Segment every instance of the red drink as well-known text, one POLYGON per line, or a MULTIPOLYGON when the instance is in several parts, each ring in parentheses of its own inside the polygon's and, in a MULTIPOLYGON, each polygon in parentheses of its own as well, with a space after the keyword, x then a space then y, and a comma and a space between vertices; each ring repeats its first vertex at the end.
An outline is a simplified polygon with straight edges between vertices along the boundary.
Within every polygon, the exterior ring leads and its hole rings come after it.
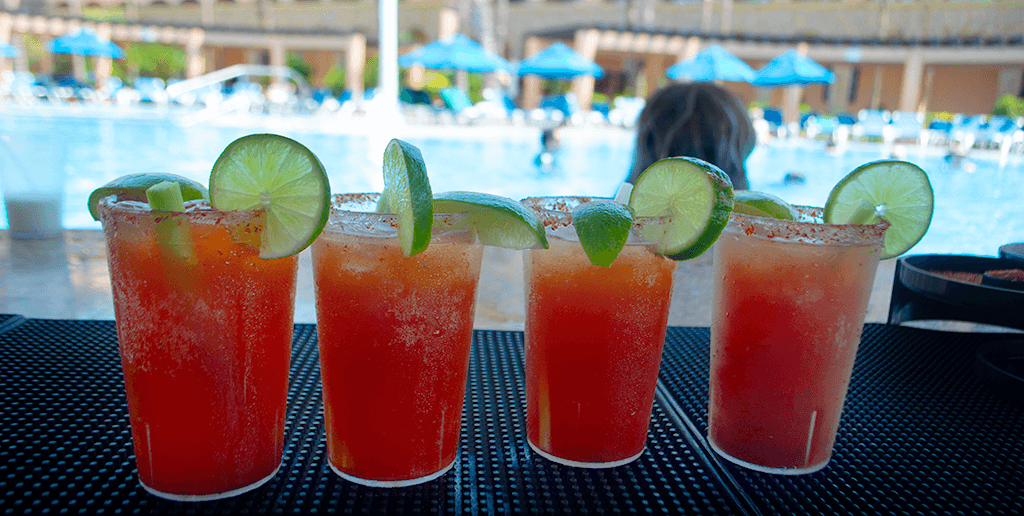
POLYGON ((549 231, 550 249, 525 251, 525 280, 527 292, 526 333, 527 430, 530 447, 551 460, 568 465, 593 468, 618 466, 636 459, 644 450, 667 325, 675 263, 640 243, 628 243, 609 268, 592 265, 568 224, 569 215, 548 211, 543 218, 549 231))
POLYGON ((865 226, 820 224, 734 215, 716 244, 714 259, 714 288, 710 375, 709 440, 714 449, 726 458, 748 468, 772 473, 799 474, 820 470, 829 462, 870 296, 887 224, 865 226))
POLYGON ((187 234, 189 258, 183 258, 156 237, 155 218, 144 203, 113 202, 110 197, 99 204, 107 245, 117 329, 139 479, 148 492, 168 499, 191 501, 213 499, 236 495, 260 486, 273 476, 281 463, 292 335, 297 257, 264 261, 252 247, 239 241, 258 239, 260 223, 254 212, 218 212, 205 202, 191 203, 188 213, 159 212, 166 216, 159 224, 173 224, 187 234))
POLYGON ((468 369, 476 293, 483 250, 472 230, 451 227, 463 214, 435 214, 433 239, 426 251, 405 259, 399 245, 392 215, 355 212, 359 204, 343 205, 344 201, 365 201, 361 209, 372 212, 377 196, 373 195, 336 196, 329 225, 313 246, 318 332, 328 452, 331 468, 345 479, 366 485, 388 487, 417 484, 437 478, 451 468, 456 457, 468 369))

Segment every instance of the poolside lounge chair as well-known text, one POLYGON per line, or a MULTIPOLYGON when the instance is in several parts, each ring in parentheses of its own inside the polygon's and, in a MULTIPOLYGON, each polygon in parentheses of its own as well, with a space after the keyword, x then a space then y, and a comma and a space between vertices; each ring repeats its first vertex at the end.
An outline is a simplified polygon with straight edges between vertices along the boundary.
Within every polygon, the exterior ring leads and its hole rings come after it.
POLYGON ((857 115, 857 121, 852 130, 852 135, 855 139, 868 138, 885 138, 885 129, 889 124, 891 120, 891 112, 887 110, 875 110, 861 109, 857 115))
POLYGON ((779 128, 784 126, 782 111, 774 108, 765 108, 763 111, 763 118, 769 125, 769 127, 772 132, 776 132, 779 128))
POLYGON ((410 88, 403 88, 399 95, 399 100, 407 104, 415 105, 419 104, 428 105, 432 104, 430 96, 427 92, 420 90, 414 90, 410 88))
POLYGON ((481 117, 494 120, 502 120, 517 123, 521 122, 525 120, 525 112, 516 106, 514 100, 506 93, 502 90, 494 88, 484 88, 481 93, 483 97, 482 101, 475 104, 475 106, 479 111, 481 117))
POLYGON ((0 83, 0 92, 21 104, 31 104, 37 102, 36 89, 36 79, 33 73, 18 71, 5 72, 0 83))
POLYGON ((950 137, 950 132, 952 128, 952 122, 945 120, 936 119, 929 122, 927 127, 921 132, 921 145, 943 145, 947 143, 950 137))
POLYGON ((803 124, 805 134, 809 138, 813 139, 822 136, 833 138, 837 130, 841 125, 838 118, 834 116, 828 116, 813 114, 807 116, 803 124))
POLYGON ((950 133, 950 140, 953 142, 958 142, 969 149, 977 143, 979 134, 981 127, 987 119, 987 115, 974 115, 958 114, 953 117, 952 126, 950 133))
POLYGON ((164 80, 157 77, 139 77, 133 81, 133 87, 140 95, 139 102, 148 102, 164 104, 168 102, 169 98, 166 92, 164 80))
POLYGON ((891 142, 899 140, 911 140, 921 143, 925 117, 923 113, 908 111, 893 111, 891 114, 890 124, 883 129, 883 137, 886 142, 891 142))
POLYGON ((639 116, 646 104, 646 99, 639 97, 627 97, 621 96, 615 98, 612 103, 612 107, 609 111, 607 119, 611 124, 629 128, 635 127, 639 116))
POLYGON ((439 91, 439 95, 444 102, 446 108, 453 116, 456 121, 465 122, 471 122, 479 117, 479 111, 473 104, 466 93, 457 87, 448 87, 439 91))
POLYGON ((979 128, 978 135, 978 144, 984 147, 991 148, 997 148, 1002 151, 1018 141, 1024 141, 1024 128, 1021 127, 1021 120, 999 115, 994 115, 989 118, 986 123, 979 128))

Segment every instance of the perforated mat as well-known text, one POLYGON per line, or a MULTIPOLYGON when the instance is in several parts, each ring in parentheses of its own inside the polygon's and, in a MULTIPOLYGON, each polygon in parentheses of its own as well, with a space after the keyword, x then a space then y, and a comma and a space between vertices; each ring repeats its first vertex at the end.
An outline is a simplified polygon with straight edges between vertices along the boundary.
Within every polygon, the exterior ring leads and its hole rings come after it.
POLYGON ((362 514, 501 514, 533 512, 569 514, 668 514, 687 513, 718 514, 735 512, 731 496, 724 496, 706 474, 683 433, 660 403, 656 405, 646 454, 632 464, 608 470, 583 470, 557 465, 535 455, 526 444, 522 333, 475 331, 459 454, 455 468, 440 479, 423 485, 397 489, 376 489, 352 484, 336 476, 327 468, 314 325, 296 325, 283 465, 279 473, 264 487, 228 500, 199 503, 170 502, 148 495, 137 484, 113 322, 27 320, 0 334, 0 491, 4 512, 109 514, 154 513, 218 514, 223 513, 362 514))
POLYGON ((137 484, 113 322, 107 321, 52 321, 0 316, 0 506, 5 514, 289 513, 294 514, 489 514, 538 513, 561 514, 886 514, 917 513, 1024 514, 1024 414, 1022 406, 995 393, 972 373, 976 347, 999 336, 950 334, 868 324, 861 347, 832 463, 823 471, 798 477, 759 474, 726 463, 709 450, 705 439, 709 334, 707 328, 670 328, 646 454, 630 465, 606 470, 585 470, 559 466, 534 455, 526 444, 521 332, 475 331, 457 467, 436 481, 408 488, 377 489, 354 485, 337 477, 327 468, 314 325, 296 325, 284 456, 281 471, 265 486, 232 499, 192 504, 165 501, 145 493, 137 484))

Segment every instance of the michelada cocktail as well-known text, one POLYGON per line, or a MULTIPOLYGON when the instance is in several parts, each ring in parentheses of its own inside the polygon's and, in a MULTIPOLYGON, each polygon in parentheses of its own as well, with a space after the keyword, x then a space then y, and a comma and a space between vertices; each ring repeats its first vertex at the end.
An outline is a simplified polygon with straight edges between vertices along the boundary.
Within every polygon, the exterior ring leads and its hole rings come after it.
POLYGON ((219 212, 204 201, 191 202, 184 213, 155 213, 145 204, 108 198, 98 204, 107 244, 115 313, 139 480, 147 489, 165 497, 187 499, 225 495, 266 482, 281 464, 298 257, 262 260, 256 250, 235 237, 257 229, 259 215, 254 212, 219 212), (182 242, 160 242, 159 225, 183 226, 191 255, 186 258, 176 254, 182 242))
POLYGON ((374 213, 380 194, 335 195, 330 221, 322 236, 312 245, 320 358, 328 457, 332 469, 344 478, 365 485, 391 487, 425 482, 444 474, 454 464, 458 447, 464 394, 467 379, 476 294, 483 247, 461 213, 434 214, 429 248, 406 258, 400 245, 395 214, 374 213))
POLYGON ((541 218, 548 230, 548 250, 526 250, 524 260, 526 297, 525 354, 527 417, 527 435, 531 448, 547 458, 564 464, 587 467, 608 467, 631 462, 644 451, 667 324, 676 263, 653 250, 655 242, 644 240, 641 224, 664 224, 661 220, 640 221, 614 262, 608 268, 592 264, 576 236, 570 210, 588 198, 524 199, 525 204, 542 209, 541 218))
POLYGON ((106 240, 118 338, 139 481, 146 490, 158 496, 181 501, 211 500, 240 494, 266 483, 280 467, 283 451, 298 253, 316 237, 326 216, 327 177, 314 156, 297 142, 270 134, 243 138, 230 145, 211 173, 211 190, 185 178, 166 174, 139 174, 122 177, 95 191, 89 209, 101 219, 106 240))
POLYGON ((715 246, 709 391, 708 440, 717 453, 744 467, 770 473, 797 474, 813 472, 829 464, 879 259, 903 253, 923 235, 931 215, 931 191, 923 171, 903 162, 884 162, 860 168, 835 189, 826 210, 789 206, 780 199, 762 194, 736 193, 736 209, 715 246), (890 195, 883 187, 869 191, 866 185, 898 186, 901 181, 910 184, 890 195), (889 219, 904 224, 896 233, 889 219), (853 191, 839 191, 850 185, 853 191))
POLYGON ((395 487, 427 482, 442 475, 454 465, 457 453, 472 337, 474 306, 484 244, 515 248, 546 246, 543 229, 535 215, 513 200, 494 195, 469 192, 432 193, 420 149, 396 138, 385 149, 383 169, 385 188, 381 194, 352 194, 335 196, 327 229, 313 247, 318 330, 328 455, 332 470, 352 482, 379 487, 395 487))
POLYGON ((668 321, 676 263, 665 255, 697 256, 711 245, 722 229, 732 208, 732 189, 727 176, 711 164, 688 158, 674 158, 657 162, 640 176, 626 206, 610 200, 578 197, 527 198, 521 202, 539 213, 548 233, 549 249, 529 249, 524 256, 526 299, 525 354, 528 441, 533 451, 555 462, 578 467, 601 468, 627 464, 642 455, 646 441, 668 321))

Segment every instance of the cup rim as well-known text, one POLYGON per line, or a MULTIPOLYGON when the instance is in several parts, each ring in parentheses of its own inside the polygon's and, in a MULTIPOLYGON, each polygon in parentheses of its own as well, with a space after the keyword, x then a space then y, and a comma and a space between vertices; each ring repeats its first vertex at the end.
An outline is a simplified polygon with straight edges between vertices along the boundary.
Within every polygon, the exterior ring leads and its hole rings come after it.
MULTIPOLYGON (((330 212, 324 233, 381 238, 397 238, 398 223, 396 214, 376 212, 373 208, 381 196, 380 192, 365 192, 361 193, 331 194, 330 212), (359 209, 348 209, 349 205, 359 209)), ((467 212, 455 212, 451 213, 433 213, 432 239, 441 235, 461 231, 472 231, 468 224, 467 212)))
POLYGON ((801 220, 789 220, 742 214, 733 212, 723 232, 744 234, 750 236, 782 243, 798 243, 818 245, 853 246, 875 246, 884 247, 885 232, 891 226, 888 221, 882 220, 873 224, 830 224, 822 221, 823 208, 798 205, 794 207, 801 216, 801 220))

